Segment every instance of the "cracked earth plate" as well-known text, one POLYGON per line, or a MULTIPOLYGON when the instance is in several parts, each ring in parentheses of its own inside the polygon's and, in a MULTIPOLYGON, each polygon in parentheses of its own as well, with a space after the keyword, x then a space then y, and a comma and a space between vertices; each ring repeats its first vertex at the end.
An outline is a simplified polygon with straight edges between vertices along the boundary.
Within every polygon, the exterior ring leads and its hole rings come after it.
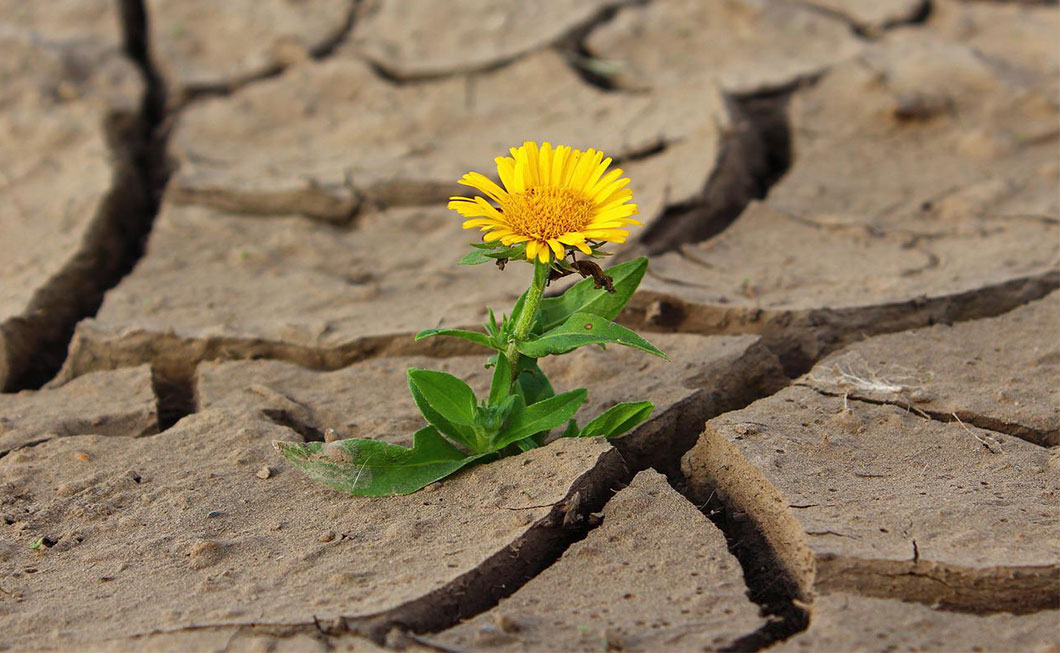
POLYGON ((617 452, 600 440, 570 440, 469 470, 415 495, 374 499, 351 498, 313 482, 287 467, 272 451, 271 441, 298 437, 253 410, 215 410, 191 415, 160 435, 139 439, 87 435, 57 439, 0 459, 0 512, 19 515, 18 525, 0 531, 0 583, 5 591, 0 616, 6 646, 75 648, 86 643, 132 635, 256 624, 313 632, 317 621, 382 637, 394 622, 417 628, 441 627, 495 600, 496 589, 535 573, 590 510, 598 509, 611 488, 627 476, 617 452), (41 535, 54 544, 38 553, 27 547, 41 535), (75 451, 88 453, 89 462, 76 460, 75 451), (121 615, 121 619, 97 619, 100 614, 121 615))
POLYGON ((715 494, 733 511, 745 514, 765 536, 784 569, 795 578, 802 593, 836 590, 984 611, 1031 611, 1056 606, 1055 584, 1060 580, 1060 483, 1052 451, 1021 439, 953 422, 935 421, 906 408, 823 395, 806 387, 796 386, 710 421, 696 446, 684 456, 682 465, 696 496, 704 500, 715 494))
POLYGON ((995 318, 932 327, 877 337, 851 346, 821 362, 802 383, 829 394, 905 406, 943 420, 959 420, 975 426, 1016 436, 1046 447, 1060 444, 1060 392, 1055 381, 1060 377, 1060 341, 1057 337, 1057 326, 1060 322, 1060 292, 995 318))
POLYGON ((178 104, 199 93, 226 91, 257 78, 272 74, 293 63, 327 51, 345 35, 353 18, 355 0, 304 0, 294 3, 283 0, 231 0, 221 3, 198 0, 146 0, 144 8, 147 14, 152 59, 166 83, 170 104, 178 104))
POLYGON ((690 651, 722 649, 766 624, 757 607, 747 597, 747 590, 738 561, 728 552, 724 535, 696 508, 676 492, 658 472, 644 470, 604 506, 601 525, 591 531, 585 539, 572 545, 558 561, 489 611, 428 639, 433 643, 460 650, 594 651, 604 649, 690 651))
POLYGON ((74 321, 98 304, 100 279, 113 276, 124 258, 126 230, 133 231, 144 207, 139 183, 124 150, 113 151, 108 142, 134 136, 143 85, 135 65, 122 57, 108 30, 93 35, 91 23, 78 40, 62 28, 47 32, 53 25, 42 17, 12 10, 11 16, 0 20, 0 42, 5 53, 0 72, 5 80, 0 95, 0 185, 5 199, 0 208, 0 361, 0 389, 39 384, 62 353, 54 350, 63 344, 74 321))
POLYGON ((155 433, 158 429, 157 401, 152 388, 151 370, 147 365, 117 370, 96 372, 83 375, 60 387, 35 391, 24 391, 14 394, 0 394, 0 456, 22 447, 58 437, 89 434, 136 436, 155 433))

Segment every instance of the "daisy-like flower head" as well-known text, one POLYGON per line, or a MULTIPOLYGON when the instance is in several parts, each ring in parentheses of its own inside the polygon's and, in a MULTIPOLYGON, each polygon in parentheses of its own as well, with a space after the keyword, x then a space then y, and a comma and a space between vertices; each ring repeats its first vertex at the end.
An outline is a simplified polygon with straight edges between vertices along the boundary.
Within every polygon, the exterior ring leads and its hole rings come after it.
POLYGON ((628 236, 627 226, 642 224, 629 216, 637 214, 636 205, 631 203, 632 191, 621 169, 607 170, 613 161, 601 152, 591 148, 583 152, 567 146, 552 147, 547 141, 540 146, 528 141, 518 148, 511 148, 512 157, 496 157, 497 169, 503 188, 479 172, 468 172, 458 182, 476 189, 487 197, 451 197, 448 207, 468 218, 462 228, 480 228, 487 243, 497 241, 506 246, 524 243, 527 260, 545 263, 564 258, 568 247, 576 248, 585 254, 592 254, 592 245, 602 242, 623 243, 628 236))

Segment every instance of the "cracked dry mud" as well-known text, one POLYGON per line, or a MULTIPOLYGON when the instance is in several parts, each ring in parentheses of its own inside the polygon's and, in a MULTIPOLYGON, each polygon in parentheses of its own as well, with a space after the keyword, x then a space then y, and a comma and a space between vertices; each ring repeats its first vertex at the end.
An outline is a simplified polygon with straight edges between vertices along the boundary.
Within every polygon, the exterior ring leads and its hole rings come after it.
POLYGON ((0 0, 3 84, 0 102, 0 518, 0 650, 122 651, 635 650, 1054 650, 1060 647, 1060 30, 1060 8, 1051 3, 968 0, 643 1, 317 0, 213 3, 196 0, 65 0, 44 4, 0 0), (504 312, 527 283, 525 266, 458 268, 454 262, 470 238, 443 205, 459 176, 528 138, 604 149, 629 173, 644 222, 618 256, 650 255, 649 274, 620 322, 643 329, 674 363, 631 350, 589 349, 541 364, 558 388, 589 387, 581 421, 620 401, 652 399, 657 412, 630 435, 611 441, 564 441, 464 472, 409 497, 351 499, 301 477, 274 453, 270 442, 369 437, 406 445, 420 422, 404 384, 407 366, 448 370, 484 393, 490 380, 481 353, 459 340, 411 340, 423 327, 475 327, 488 305, 504 312))

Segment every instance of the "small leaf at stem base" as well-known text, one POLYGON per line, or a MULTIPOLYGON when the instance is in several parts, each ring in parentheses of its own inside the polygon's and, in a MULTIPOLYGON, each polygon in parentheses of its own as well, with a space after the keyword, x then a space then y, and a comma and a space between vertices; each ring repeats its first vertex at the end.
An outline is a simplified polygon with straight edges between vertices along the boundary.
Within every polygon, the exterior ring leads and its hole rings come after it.
POLYGON ((337 490, 356 496, 384 496, 412 493, 490 455, 484 454, 469 456, 450 444, 432 427, 428 426, 415 433, 413 447, 409 448, 374 440, 360 439, 347 439, 326 443, 318 442, 300 443, 277 441, 273 445, 290 464, 311 478, 337 490))

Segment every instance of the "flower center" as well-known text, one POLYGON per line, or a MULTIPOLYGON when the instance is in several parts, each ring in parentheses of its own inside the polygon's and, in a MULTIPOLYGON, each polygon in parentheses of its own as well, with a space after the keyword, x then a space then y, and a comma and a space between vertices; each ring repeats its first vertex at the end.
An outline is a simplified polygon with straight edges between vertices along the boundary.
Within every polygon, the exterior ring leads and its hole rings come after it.
POLYGON ((579 192, 570 189, 542 186, 529 188, 520 193, 509 194, 501 207, 506 221, 513 232, 542 241, 557 238, 568 233, 582 230, 590 224, 593 216, 593 203, 579 192))

